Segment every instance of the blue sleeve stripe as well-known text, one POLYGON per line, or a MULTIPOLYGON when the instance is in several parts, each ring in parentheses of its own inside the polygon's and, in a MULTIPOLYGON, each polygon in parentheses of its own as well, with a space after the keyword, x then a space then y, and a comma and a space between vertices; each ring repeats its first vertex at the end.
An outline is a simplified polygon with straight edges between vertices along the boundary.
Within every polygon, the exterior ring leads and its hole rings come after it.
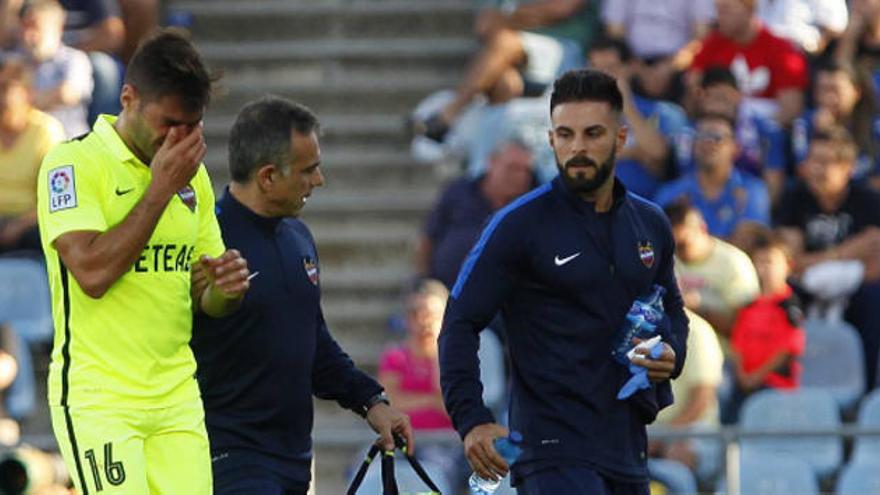
POLYGON ((458 298, 461 291, 489 239, 503 218, 512 211, 550 191, 552 186, 549 182, 518 198, 495 214, 492 218, 487 226, 483 231, 476 245, 473 247, 461 269, 451 294, 452 298, 458 298))

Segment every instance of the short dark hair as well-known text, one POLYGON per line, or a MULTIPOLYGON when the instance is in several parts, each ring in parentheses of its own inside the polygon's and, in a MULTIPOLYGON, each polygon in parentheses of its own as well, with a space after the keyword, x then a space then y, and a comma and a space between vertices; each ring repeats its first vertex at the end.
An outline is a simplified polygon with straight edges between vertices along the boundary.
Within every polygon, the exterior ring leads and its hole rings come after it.
POLYGON ((682 225, 685 221, 689 213, 694 212, 700 214, 699 210, 689 201, 687 197, 681 197, 664 206, 664 211, 672 226, 682 225))
POLYGON ((617 85, 615 78, 603 72, 591 69, 570 70, 555 81, 550 102, 550 108, 551 114, 557 105, 570 102, 590 101, 607 102, 615 112, 620 113, 623 107, 623 97, 617 85))
POLYGON ((792 254, 790 246, 776 233, 767 227, 759 226, 754 230, 752 241, 747 251, 748 255, 752 258, 760 251, 764 251, 772 249, 776 249, 782 252, 788 260, 792 260, 792 254))
POLYGON ((126 69, 125 82, 133 87, 146 98, 153 100, 172 95, 181 97, 185 111, 196 111, 204 109, 209 104, 213 83, 217 78, 209 72, 204 61, 184 31, 173 28, 159 30, 141 43, 132 57, 126 69))
POLYGON ((588 52, 601 51, 611 50, 616 51, 622 62, 628 62, 632 59, 633 55, 632 51, 628 43, 623 39, 610 37, 605 35, 602 35, 591 42, 588 52))
POLYGON ((228 142, 230 175, 233 181, 240 183, 247 183, 258 168, 271 163, 280 167, 291 159, 291 135, 294 130, 299 134, 306 135, 319 131, 320 126, 317 118, 313 112, 305 106, 277 96, 269 95, 245 105, 239 113, 231 129, 228 142))
POLYGON ((822 128, 818 128, 810 135, 810 143, 817 142, 828 142, 833 148, 835 153, 834 157, 835 161, 841 161, 855 163, 858 157, 858 148, 852 136, 846 128, 838 125, 822 128))
POLYGON ((861 83, 857 70, 851 63, 832 58, 828 58, 821 61, 816 68, 816 75, 820 72, 835 73, 840 72, 846 75, 851 82, 856 86, 859 87, 861 83))
POLYGON ((709 67, 703 72, 700 83, 700 88, 705 89, 717 85, 726 85, 738 90, 739 90, 738 82, 735 76, 728 67, 714 65, 709 67))

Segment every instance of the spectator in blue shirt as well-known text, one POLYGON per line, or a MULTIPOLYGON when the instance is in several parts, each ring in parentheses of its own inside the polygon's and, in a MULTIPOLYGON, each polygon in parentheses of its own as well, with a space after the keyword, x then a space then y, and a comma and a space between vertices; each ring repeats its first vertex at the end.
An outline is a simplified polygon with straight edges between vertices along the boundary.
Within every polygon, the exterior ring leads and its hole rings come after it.
POLYGON ((734 135, 735 124, 731 118, 718 114, 706 114, 697 120, 694 148, 695 170, 660 188, 655 198, 658 204, 665 206, 684 196, 702 213, 711 235, 724 239, 742 239, 749 231, 749 221, 768 226, 770 214, 770 203, 766 185, 759 179, 739 171, 733 164, 738 150, 734 135))
MULTIPOLYGON (((778 198, 784 188, 786 173, 786 150, 787 142, 785 133, 781 126, 773 120, 756 112, 748 106, 742 105, 743 95, 733 74, 728 67, 714 66, 703 72, 697 99, 698 114, 721 114, 735 120, 735 138, 739 149, 734 163, 738 170, 763 179, 767 185, 770 196, 774 200, 778 198)), ((693 159, 693 141, 695 133, 694 126, 690 124, 685 132, 680 135, 682 141, 677 148, 679 152, 678 162, 682 173, 692 172, 694 166, 693 159)))

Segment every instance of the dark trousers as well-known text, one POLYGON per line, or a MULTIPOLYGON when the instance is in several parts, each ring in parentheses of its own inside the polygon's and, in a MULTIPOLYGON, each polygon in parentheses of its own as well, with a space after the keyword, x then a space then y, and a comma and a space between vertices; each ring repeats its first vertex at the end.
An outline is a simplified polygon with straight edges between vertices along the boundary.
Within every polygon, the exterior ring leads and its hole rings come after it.
POLYGON ((215 476, 214 487, 214 495, 307 495, 308 486, 298 489, 291 489, 284 486, 279 480, 271 478, 265 478, 249 477, 234 479, 222 480, 221 477, 215 476))
POLYGON ((517 488, 517 494, 522 495, 558 495, 562 494, 579 495, 649 495, 649 482, 623 482, 612 480, 589 468, 571 466, 573 467, 554 467, 541 470, 525 477, 517 488))

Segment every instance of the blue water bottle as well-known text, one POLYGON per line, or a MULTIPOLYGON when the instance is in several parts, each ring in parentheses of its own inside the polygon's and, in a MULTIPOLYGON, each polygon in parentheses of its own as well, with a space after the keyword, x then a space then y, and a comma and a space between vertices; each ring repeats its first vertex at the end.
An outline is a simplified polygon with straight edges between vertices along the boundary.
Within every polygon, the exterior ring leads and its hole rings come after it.
MULTIPOLYGON (((494 447, 499 454, 503 457, 509 466, 513 464, 522 452, 521 446, 523 439, 522 435, 516 431, 511 431, 509 436, 496 439, 494 443, 494 447)), ((500 485, 501 481, 495 481, 484 479, 474 471, 468 481, 471 495, 490 495, 494 493, 500 485)))
POLYGON ((666 289, 658 285, 654 285, 650 294, 636 299, 627 313, 623 326, 620 330, 612 354, 615 359, 622 364, 629 365, 629 360, 626 354, 634 345, 631 340, 636 337, 644 340, 653 336, 664 315, 664 311, 662 299, 666 289))

